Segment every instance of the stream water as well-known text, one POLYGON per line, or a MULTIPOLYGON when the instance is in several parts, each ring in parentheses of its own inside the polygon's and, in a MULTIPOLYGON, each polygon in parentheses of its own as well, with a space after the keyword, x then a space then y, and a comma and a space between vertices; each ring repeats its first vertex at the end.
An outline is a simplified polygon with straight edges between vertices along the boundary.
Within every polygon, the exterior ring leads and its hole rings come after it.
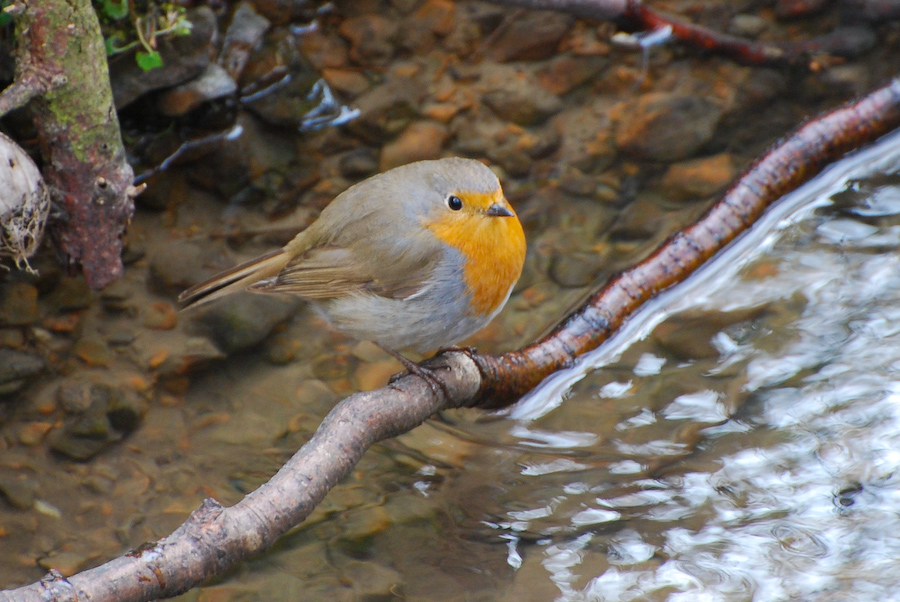
MULTIPOLYGON (((446 0, 328 2, 313 14, 283 12, 304 2, 200 3, 188 15, 210 38, 196 43, 203 56, 219 52, 218 39, 242 40, 241 25, 262 25, 253 45, 237 49, 232 96, 161 116, 168 92, 151 92, 121 113, 133 161, 148 182, 127 235, 124 278, 100 293, 60 269, 50 248, 33 260, 41 275, 0 272, 0 353, 0 385, 0 588, 33 583, 53 567, 70 576, 172 533, 207 496, 232 505, 269 478, 310 436, 336 401, 358 390, 380 387, 401 367, 372 344, 341 336, 301 303, 264 295, 239 295, 195 313, 178 311, 177 293, 213 272, 282 245, 352 182, 413 160, 455 155, 479 158, 496 170, 525 227, 529 248, 524 274, 501 315, 466 343, 493 353, 530 343, 612 273, 626 269, 696 217, 755 155, 806 118, 892 77, 899 39, 892 23, 865 23, 870 46, 811 70, 748 67, 671 44, 633 55, 611 42, 615 27, 558 15, 446 0), (308 120, 312 90, 326 101, 340 128, 308 120)), ((900 601, 900 376, 900 136, 894 135, 842 160, 772 209, 756 226, 685 283, 651 301, 610 341, 503 412, 451 411, 372 449, 311 515, 270 551, 178 599, 197 602, 490 601, 900 601)), ((778 19, 765 3, 679 1, 659 4, 707 27, 761 40, 804 40, 831 32, 846 14, 839 2, 806 19, 778 19)))
MULTIPOLYGON (((246 565, 217 588, 233 599, 388 599, 390 592, 416 600, 663 600, 667 601, 900 600, 900 575, 894 569, 900 554, 900 338, 900 135, 843 161, 785 200, 752 231, 686 283, 664 294, 631 319, 622 333, 573 369, 555 376, 504 415, 452 412, 372 451, 334 503, 268 555, 246 565), (364 597, 372 589, 387 597, 364 597)), ((205 599, 203 590, 185 595, 205 599)))

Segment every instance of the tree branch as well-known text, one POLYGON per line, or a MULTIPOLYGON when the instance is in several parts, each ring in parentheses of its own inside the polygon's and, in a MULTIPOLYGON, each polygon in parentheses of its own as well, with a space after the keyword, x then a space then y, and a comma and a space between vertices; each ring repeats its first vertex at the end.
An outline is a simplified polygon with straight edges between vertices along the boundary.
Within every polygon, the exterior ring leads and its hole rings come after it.
POLYGON ((17 54, 16 80, 0 97, 0 112, 30 103, 44 161, 44 177, 60 210, 59 216, 50 226, 50 233, 70 264, 81 263, 91 288, 102 288, 122 275, 121 236, 133 213, 133 172, 126 160, 109 81, 105 51, 97 17, 89 0, 24 0, 16 18, 17 54))
POLYGON ((67 579, 53 572, 40 582, 0 593, 0 602, 35 602, 53 600, 91 600, 95 602, 136 602, 176 595, 223 573, 236 563, 271 546, 277 538, 301 522, 374 443, 410 430, 441 409, 469 406, 495 407, 509 403, 581 354, 597 347, 642 303, 684 278, 749 227, 770 204, 818 174, 829 162, 900 125, 900 78, 861 99, 806 123, 761 157, 698 222, 670 238, 649 259, 615 278, 544 339, 524 349, 495 357, 450 350, 425 363, 446 384, 450 399, 418 377, 409 375, 380 390, 353 395, 335 406, 310 440, 269 481, 229 509, 209 499, 176 531, 164 539, 67 579))
POLYGON ((693 24, 652 9, 639 0, 487 0, 494 4, 540 10, 551 10, 569 13, 579 17, 601 20, 613 20, 637 31, 669 30, 669 37, 687 46, 728 57, 742 64, 760 66, 797 66, 812 69, 821 68, 821 59, 815 59, 817 55, 849 56, 859 53, 863 44, 852 36, 843 34, 823 36, 817 39, 799 42, 770 43, 753 41, 726 34, 693 24))

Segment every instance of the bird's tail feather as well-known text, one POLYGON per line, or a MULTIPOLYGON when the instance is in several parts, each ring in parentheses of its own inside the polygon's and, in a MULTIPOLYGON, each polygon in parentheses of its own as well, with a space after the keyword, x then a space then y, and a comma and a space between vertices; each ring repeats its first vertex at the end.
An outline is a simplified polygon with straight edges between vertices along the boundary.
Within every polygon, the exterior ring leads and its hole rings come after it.
POLYGON ((178 301, 185 304, 185 308, 204 304, 224 296, 244 289, 264 279, 273 277, 281 271, 289 261, 290 257, 284 249, 279 249, 255 258, 219 273, 187 289, 179 295, 178 301))

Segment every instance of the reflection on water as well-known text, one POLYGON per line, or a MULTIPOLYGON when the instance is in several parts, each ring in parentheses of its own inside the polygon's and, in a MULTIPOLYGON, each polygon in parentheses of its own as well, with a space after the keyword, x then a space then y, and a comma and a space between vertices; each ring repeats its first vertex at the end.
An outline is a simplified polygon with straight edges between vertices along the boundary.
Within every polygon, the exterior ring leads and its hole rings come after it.
POLYGON ((368 453, 349 482, 334 490, 312 518, 273 552, 244 566, 224 583, 185 596, 222 595, 223 599, 384 599, 385 595, 417 600, 663 600, 667 601, 900 600, 900 512, 900 260, 897 249, 900 223, 899 135, 845 161, 779 205, 762 224, 684 286, 666 293, 629 321, 621 335, 573 369, 555 377, 504 416, 488 416, 480 412, 452 412, 368 453))
POLYGON ((619 341, 620 355, 601 370, 583 368, 533 397, 512 413, 519 419, 508 427, 508 436, 520 445, 540 448, 540 456, 526 451, 517 457, 522 480, 503 494, 503 500, 531 500, 527 509, 484 508, 502 518, 491 523, 516 545, 509 548, 509 565, 539 572, 557 587, 557 600, 878 600, 899 598, 900 575, 893 568, 900 557, 900 370, 900 258, 896 247, 900 230, 900 196, 897 179, 883 174, 846 178, 831 172, 829 196, 793 200, 797 213, 761 253, 755 245, 732 251, 729 261, 743 266, 736 276, 718 265, 709 268, 697 296, 697 283, 669 294, 679 306, 667 322, 715 325, 695 333, 717 351, 709 357, 683 357, 684 346, 665 333, 667 323, 659 324, 645 341, 619 341), (561 405, 559 391, 572 386, 561 405))

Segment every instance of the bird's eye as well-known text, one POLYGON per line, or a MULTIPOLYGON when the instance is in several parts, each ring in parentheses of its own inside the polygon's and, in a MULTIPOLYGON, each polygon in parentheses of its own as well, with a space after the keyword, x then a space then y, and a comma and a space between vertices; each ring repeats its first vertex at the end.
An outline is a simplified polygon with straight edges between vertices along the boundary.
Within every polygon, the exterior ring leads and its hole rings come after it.
POLYGON ((454 211, 458 211, 462 209, 463 205, 462 201, 459 197, 454 195, 448 196, 446 201, 449 208, 454 211))

